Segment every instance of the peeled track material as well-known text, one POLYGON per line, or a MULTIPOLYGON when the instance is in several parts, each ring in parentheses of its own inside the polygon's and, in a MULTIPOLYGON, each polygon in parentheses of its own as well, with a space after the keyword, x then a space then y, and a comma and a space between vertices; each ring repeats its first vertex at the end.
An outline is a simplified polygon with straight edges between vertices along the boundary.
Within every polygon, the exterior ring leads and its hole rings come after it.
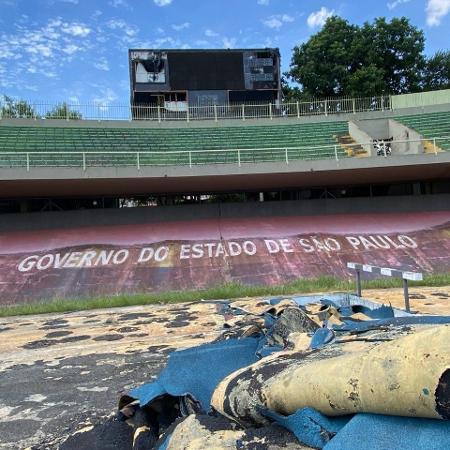
MULTIPOLYGON (((292 355, 287 364, 287 357, 280 367, 280 360, 263 364, 259 362, 252 368, 245 369, 251 371, 252 389, 242 382, 242 370, 230 375, 219 384, 212 398, 213 408, 234 420, 249 420, 249 413, 257 405, 287 416, 305 407, 312 407, 321 413, 330 416, 346 415, 360 412, 439 419, 447 419, 448 413, 444 399, 448 399, 445 380, 450 369, 450 326, 443 325, 403 337, 391 342, 382 343, 372 349, 323 360, 311 360, 304 354, 292 355)), ((254 415, 252 419, 258 421, 258 416, 254 415)))
POLYGON ((212 219, 130 225, 43 230, 31 232, 0 232, 0 262, 2 269, 0 288, 0 304, 11 304, 51 298, 80 297, 190 289, 197 289, 232 281, 248 284, 277 284, 300 278, 308 278, 326 275, 349 278, 353 276, 345 266, 350 261, 431 273, 450 271, 450 211, 407 214, 375 214, 223 219, 212 219))

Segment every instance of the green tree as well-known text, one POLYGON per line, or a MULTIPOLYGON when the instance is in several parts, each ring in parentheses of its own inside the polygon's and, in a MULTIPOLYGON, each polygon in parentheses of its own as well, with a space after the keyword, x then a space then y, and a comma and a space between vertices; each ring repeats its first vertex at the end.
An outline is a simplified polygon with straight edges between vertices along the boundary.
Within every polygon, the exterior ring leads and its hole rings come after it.
POLYGON ((426 60, 423 76, 423 90, 427 90, 450 89, 450 51, 440 51, 430 58, 426 60))
POLYGON ((358 56, 364 66, 372 65, 383 71, 384 92, 397 94, 420 91, 421 73, 425 64, 425 58, 423 54, 425 40, 423 31, 410 24, 406 17, 401 18, 394 18, 388 23, 385 18, 376 18, 373 24, 366 22, 360 30, 358 41, 362 43, 361 47, 362 51, 358 56))
POLYGON ((384 70, 372 64, 365 66, 358 69, 349 76, 345 94, 353 97, 357 97, 383 94, 385 91, 384 74, 384 70))
POLYGON ((80 112, 70 109, 69 105, 65 102, 57 105, 50 111, 44 116, 48 119, 65 119, 78 120, 82 118, 82 114, 80 112))
POLYGON ((4 94, 0 102, 1 108, 1 112, 0 116, 7 118, 34 118, 38 117, 33 107, 27 102, 23 100, 16 100, 4 94))
POLYGON ((307 42, 294 48, 289 77, 302 86, 302 91, 311 97, 327 97, 345 94, 348 77, 353 70, 354 58, 353 52, 355 47, 354 41, 357 34, 357 27, 351 25, 344 19, 335 16, 328 19, 321 31, 312 36, 307 42))
POLYGON ((408 18, 394 18, 389 22, 384 18, 375 19, 373 23, 366 23, 361 27, 354 25, 339 17, 335 16, 328 19, 323 28, 306 42, 294 48, 289 75, 290 79, 300 84, 303 93, 313 97, 330 97, 347 95, 356 96, 369 96, 379 94, 413 92, 421 89, 421 74, 425 65, 425 59, 423 55, 424 43, 423 32, 410 24, 408 18))

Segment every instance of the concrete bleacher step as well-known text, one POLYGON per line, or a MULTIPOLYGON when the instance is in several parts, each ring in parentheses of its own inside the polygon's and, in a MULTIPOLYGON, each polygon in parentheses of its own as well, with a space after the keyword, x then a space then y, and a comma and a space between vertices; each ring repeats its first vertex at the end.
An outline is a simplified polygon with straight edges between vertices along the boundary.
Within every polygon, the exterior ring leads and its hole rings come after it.
POLYGON ((434 145, 434 142, 429 140, 427 140, 423 142, 424 152, 427 153, 435 153, 444 152, 445 150, 441 148, 440 148, 438 144, 434 145))
POLYGON ((349 135, 338 135, 337 138, 338 143, 345 152, 349 157, 366 157, 370 156, 368 152, 349 135))

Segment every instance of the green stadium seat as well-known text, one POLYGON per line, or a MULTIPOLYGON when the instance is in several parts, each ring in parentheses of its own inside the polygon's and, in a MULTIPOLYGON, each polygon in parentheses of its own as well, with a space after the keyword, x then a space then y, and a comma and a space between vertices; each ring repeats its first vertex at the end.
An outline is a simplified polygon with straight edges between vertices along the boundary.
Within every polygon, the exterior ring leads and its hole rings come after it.
MULTIPOLYGON (((347 133, 347 122, 340 121, 287 125, 181 128, 127 128, 19 126, 7 125, 0 126, 0 167, 23 167, 27 165, 26 156, 21 152, 37 152, 30 155, 29 160, 30 167, 43 166, 56 166, 79 167, 83 165, 83 156, 77 152, 94 152, 85 156, 86 166, 136 166, 138 151, 140 166, 165 165, 191 165, 210 163, 238 163, 238 155, 236 150, 240 149, 240 163, 275 161, 284 161, 287 147, 289 159, 323 159, 334 158, 334 147, 337 143, 336 135, 347 133), (55 152, 55 154, 45 154, 45 152, 55 152)), ((344 158, 347 153, 338 145, 338 154, 344 158)))
MULTIPOLYGON (((396 120, 413 129, 423 136, 426 139, 430 139, 442 137, 450 138, 450 111, 446 112, 438 112, 415 115, 404 115, 395 117, 396 120)), ((443 150, 450 151, 450 139, 444 140, 437 140, 437 146, 443 150)))

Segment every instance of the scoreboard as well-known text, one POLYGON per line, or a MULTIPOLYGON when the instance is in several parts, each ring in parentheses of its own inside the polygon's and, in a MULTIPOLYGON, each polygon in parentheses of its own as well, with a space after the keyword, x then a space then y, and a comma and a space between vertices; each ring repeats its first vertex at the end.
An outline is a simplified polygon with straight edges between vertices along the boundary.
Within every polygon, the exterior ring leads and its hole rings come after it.
POLYGON ((278 49, 210 50, 176 50, 134 49, 129 51, 129 60, 132 101, 137 93, 192 92, 191 98, 195 98, 203 92, 222 91, 218 98, 228 98, 232 97, 223 93, 234 91, 234 98, 240 92, 265 90, 279 92, 280 88, 280 57, 278 49))

